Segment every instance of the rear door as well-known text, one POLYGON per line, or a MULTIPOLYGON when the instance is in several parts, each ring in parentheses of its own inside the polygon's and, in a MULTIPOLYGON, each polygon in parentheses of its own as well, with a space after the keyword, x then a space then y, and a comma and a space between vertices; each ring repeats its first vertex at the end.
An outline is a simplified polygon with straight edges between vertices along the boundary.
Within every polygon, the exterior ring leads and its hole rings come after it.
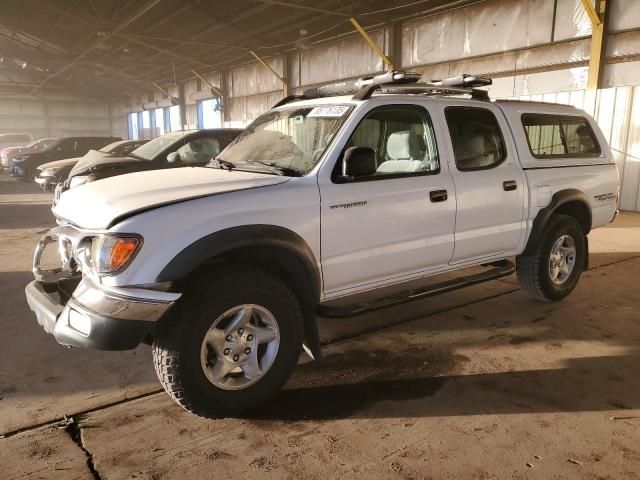
POLYGON ((455 187, 457 206, 455 228, 455 245, 451 264, 459 263, 512 252, 517 249, 521 241, 525 227, 525 178, 516 156, 516 151, 507 122, 499 109, 488 102, 442 99, 438 101, 448 133, 447 146, 450 152, 450 166, 455 187))

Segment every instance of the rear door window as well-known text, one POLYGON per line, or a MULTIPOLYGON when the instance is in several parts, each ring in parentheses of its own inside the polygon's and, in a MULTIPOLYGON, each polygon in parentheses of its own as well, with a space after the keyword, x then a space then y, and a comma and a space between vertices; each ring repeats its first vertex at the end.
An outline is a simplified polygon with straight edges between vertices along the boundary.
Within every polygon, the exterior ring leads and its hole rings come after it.
POLYGON ((445 115, 452 143, 456 165, 459 171, 470 171, 494 168, 504 161, 506 157, 506 149, 501 131, 495 116, 489 109, 477 107, 461 107, 455 106, 445 108, 445 115))
POLYGON ((65 154, 72 154, 78 152, 78 140, 73 138, 68 138, 61 141, 56 150, 65 154))
POLYGON ((531 153, 535 158, 544 159, 598 156, 601 150, 592 128, 586 118, 578 116, 568 116, 545 114, 522 114, 522 121, 531 153))

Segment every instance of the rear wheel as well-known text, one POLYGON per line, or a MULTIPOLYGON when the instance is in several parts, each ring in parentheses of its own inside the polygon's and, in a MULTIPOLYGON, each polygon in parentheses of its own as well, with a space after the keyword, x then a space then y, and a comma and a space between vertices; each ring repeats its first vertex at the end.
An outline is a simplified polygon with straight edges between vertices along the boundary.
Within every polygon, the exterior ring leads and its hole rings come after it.
POLYGON ((543 301, 556 301, 564 298, 571 293, 577 284, 584 264, 586 249, 584 233, 578 221, 570 216, 558 214, 552 216, 544 231, 540 241, 532 254, 517 257, 517 273, 519 281, 526 294, 533 298, 543 301))
POLYGON ((298 301, 289 288, 278 278, 264 271, 249 266, 236 266, 215 273, 212 279, 203 278, 203 285, 194 292, 185 295, 173 316, 161 324, 153 346, 154 363, 158 377, 168 394, 185 409, 198 415, 211 418, 241 413, 259 406, 276 394, 285 383, 296 366, 302 343, 301 326, 302 315, 298 301))

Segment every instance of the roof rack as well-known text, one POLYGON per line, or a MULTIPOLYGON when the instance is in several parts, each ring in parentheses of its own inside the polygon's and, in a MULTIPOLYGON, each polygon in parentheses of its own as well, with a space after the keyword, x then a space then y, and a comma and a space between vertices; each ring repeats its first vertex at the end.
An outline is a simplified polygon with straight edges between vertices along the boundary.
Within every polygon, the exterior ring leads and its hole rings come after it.
POLYGON ((308 89, 301 95, 289 95, 274 105, 273 109, 293 101, 345 95, 353 95, 353 100, 365 100, 369 98, 376 92, 384 94, 414 94, 437 95, 469 95, 474 99, 488 101, 489 97, 488 92, 477 88, 491 85, 493 81, 489 78, 466 74, 441 80, 433 80, 429 82, 421 82, 421 75, 417 73, 396 70, 373 76, 368 76, 352 82, 341 82, 308 89))
POLYGON ((418 82, 409 86, 392 84, 374 84, 364 87, 353 96, 353 100, 365 100, 370 98, 377 91, 384 94, 415 94, 438 95, 470 95, 472 99, 487 101, 490 99, 487 91, 474 88, 444 87, 424 82, 418 82))

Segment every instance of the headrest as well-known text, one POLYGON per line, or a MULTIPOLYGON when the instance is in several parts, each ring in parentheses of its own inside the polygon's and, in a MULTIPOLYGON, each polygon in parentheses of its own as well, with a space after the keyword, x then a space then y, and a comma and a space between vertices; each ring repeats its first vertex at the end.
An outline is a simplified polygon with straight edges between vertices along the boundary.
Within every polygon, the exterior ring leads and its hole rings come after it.
POLYGON ((388 157, 395 160, 407 159, 411 159, 410 147, 409 143, 410 131, 399 131, 391 134, 388 139, 386 148, 388 157))
POLYGON ((473 134, 453 138, 452 141, 457 161, 472 158, 485 153, 485 137, 480 134, 473 134))

